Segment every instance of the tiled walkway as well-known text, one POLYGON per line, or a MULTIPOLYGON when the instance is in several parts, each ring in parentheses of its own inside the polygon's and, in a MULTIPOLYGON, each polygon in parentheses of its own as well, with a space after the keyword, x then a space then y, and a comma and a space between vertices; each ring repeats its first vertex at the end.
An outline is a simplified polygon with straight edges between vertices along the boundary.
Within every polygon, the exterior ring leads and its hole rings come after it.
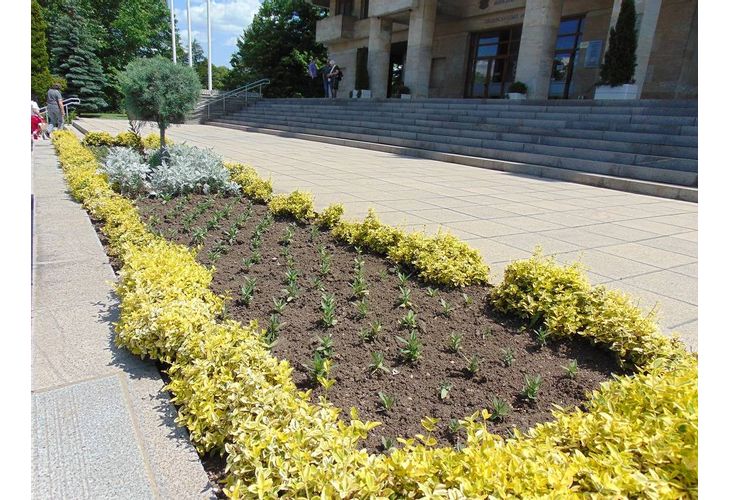
MULTIPOLYGON (((479 250, 493 270, 493 282, 501 281, 503 268, 512 260, 528 257, 537 244, 564 263, 580 259, 587 266, 592 283, 619 288, 631 294, 647 310, 658 306, 660 323, 665 331, 676 331, 693 351, 697 348, 697 204, 626 193, 547 179, 528 177, 448 163, 302 140, 200 125, 173 126, 168 135, 175 141, 212 148, 228 159, 252 164, 263 175, 272 177, 277 193, 299 189, 312 191, 318 209, 334 202, 344 202, 347 217, 362 218, 370 207, 375 208, 383 221, 413 229, 437 230, 440 224, 479 250)), ((84 129, 117 132, 127 128, 127 122, 117 120, 83 119, 78 122, 84 129)))

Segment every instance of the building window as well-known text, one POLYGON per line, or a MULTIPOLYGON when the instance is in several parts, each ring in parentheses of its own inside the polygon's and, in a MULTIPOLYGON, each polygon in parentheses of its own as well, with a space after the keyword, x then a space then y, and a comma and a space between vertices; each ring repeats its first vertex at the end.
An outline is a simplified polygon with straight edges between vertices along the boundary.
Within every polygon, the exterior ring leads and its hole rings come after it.
POLYGON ((369 0, 361 0, 360 17, 360 19, 364 19, 368 18, 369 4, 369 0))
POLYGON ((496 98, 502 98, 514 80, 521 33, 521 26, 517 26, 489 32, 472 34, 470 49, 470 61, 465 93, 465 97, 483 98, 487 97, 496 98))
POLYGON ((353 0, 337 0, 335 7, 335 15, 342 15, 353 16, 353 0))
POLYGON ((574 17, 561 20, 556 41, 554 58, 549 90, 549 98, 568 98, 570 94, 572 76, 577 54, 582 35, 583 17, 574 17))

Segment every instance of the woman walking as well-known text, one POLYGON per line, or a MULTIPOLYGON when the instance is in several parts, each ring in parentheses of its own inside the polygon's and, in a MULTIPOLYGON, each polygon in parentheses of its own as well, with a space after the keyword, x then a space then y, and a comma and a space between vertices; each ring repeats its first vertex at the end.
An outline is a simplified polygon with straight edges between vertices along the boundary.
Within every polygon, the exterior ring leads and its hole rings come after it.
POLYGON ((62 129, 63 127, 65 110, 63 104, 63 98, 60 89, 60 84, 54 83, 47 93, 47 110, 49 126, 48 129, 49 134, 54 128, 62 129))

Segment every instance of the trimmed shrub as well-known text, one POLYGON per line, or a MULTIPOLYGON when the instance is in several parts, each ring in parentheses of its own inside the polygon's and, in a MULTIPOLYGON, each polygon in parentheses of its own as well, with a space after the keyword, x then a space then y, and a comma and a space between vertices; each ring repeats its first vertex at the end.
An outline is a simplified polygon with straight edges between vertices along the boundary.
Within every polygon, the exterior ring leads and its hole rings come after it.
POLYGON ((281 194, 273 196, 269 202, 269 208, 274 215, 285 216, 290 216, 301 222, 309 221, 315 218, 316 214, 314 210, 313 194, 296 190, 288 195, 281 194))
POLYGON ((242 193, 249 198, 255 201, 262 202, 267 202, 271 199, 273 191, 273 185, 271 179, 265 180, 261 178, 253 167, 239 163, 225 162, 224 166, 229 170, 232 180, 236 182, 241 188, 242 193))
POLYGON ((323 210, 321 214, 318 214, 317 219, 318 223, 324 226, 324 227, 331 228, 335 226, 339 223, 344 212, 344 206, 341 204, 332 204, 323 210))
POLYGON ((84 137, 82 143, 85 146, 103 146, 110 147, 116 145, 116 141, 112 135, 106 132, 88 132, 84 137))

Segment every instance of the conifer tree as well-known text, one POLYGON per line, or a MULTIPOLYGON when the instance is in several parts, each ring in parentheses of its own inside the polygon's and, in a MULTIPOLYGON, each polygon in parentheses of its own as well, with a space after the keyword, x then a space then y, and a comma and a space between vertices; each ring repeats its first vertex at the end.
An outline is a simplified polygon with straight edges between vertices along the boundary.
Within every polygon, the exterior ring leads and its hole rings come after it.
POLYGON ((601 67, 600 76, 602 82, 614 86, 631 83, 633 79, 636 62, 637 37, 636 26, 636 13, 634 0, 623 0, 615 27, 611 28, 609 38, 609 45, 604 58, 604 63, 601 67))
POLYGON ((46 94, 52 83, 52 78, 49 67, 49 60, 46 42, 46 34, 47 26, 44 16, 43 9, 37 0, 32 0, 31 7, 31 94, 41 103, 45 101, 46 94))
POLYGON ((98 46, 96 39, 89 31, 88 12, 83 5, 75 0, 68 0, 65 5, 65 9, 58 14, 58 18, 51 35, 52 47, 51 51, 55 68, 67 80, 67 93, 77 95, 81 101, 79 109, 86 111, 97 111, 108 106, 104 98, 105 78, 100 61, 95 52, 98 46))

